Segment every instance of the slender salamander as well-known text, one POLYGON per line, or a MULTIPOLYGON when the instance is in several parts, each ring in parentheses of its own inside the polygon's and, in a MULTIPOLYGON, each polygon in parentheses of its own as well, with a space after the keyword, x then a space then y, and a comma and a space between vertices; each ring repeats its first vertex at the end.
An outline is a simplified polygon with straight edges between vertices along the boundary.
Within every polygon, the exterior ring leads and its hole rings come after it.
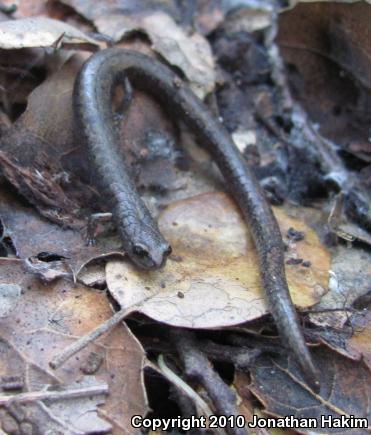
POLYGON ((96 175, 97 182, 107 197, 125 250, 134 263, 146 269, 160 268, 172 250, 159 231, 158 227, 138 194, 127 165, 118 150, 119 137, 113 121, 112 98, 115 87, 128 79, 132 86, 148 93, 161 103, 175 120, 180 119, 190 128, 199 144, 208 150, 218 166, 251 229, 259 257, 261 277, 271 311, 283 341, 291 351, 301 367, 307 382, 313 389, 318 390, 318 375, 305 342, 295 309, 291 300, 285 275, 283 242, 277 222, 257 180, 223 126, 209 111, 205 105, 193 94, 177 75, 159 61, 136 52, 115 48, 110 48, 99 52, 90 57, 81 70, 75 82, 73 104, 75 117, 77 138, 83 140, 96 175))

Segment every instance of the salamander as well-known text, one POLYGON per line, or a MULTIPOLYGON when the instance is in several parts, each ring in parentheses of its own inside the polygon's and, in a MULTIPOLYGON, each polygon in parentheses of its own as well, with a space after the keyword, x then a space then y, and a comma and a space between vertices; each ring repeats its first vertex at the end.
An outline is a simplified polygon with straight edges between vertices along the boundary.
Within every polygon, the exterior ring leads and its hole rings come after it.
POLYGON ((82 68, 75 82, 73 102, 77 136, 84 144, 98 183, 108 200, 125 250, 135 264, 145 269, 162 268, 172 249, 160 232, 157 224, 150 214, 137 191, 127 164, 118 149, 119 137, 113 120, 112 97, 116 87, 128 80, 133 87, 145 92, 160 102, 173 119, 183 121, 193 133, 198 143, 208 151, 221 171, 228 187, 251 230, 258 254, 261 278, 269 306, 282 340, 291 351, 303 371, 306 381, 313 389, 318 390, 318 375, 305 342, 298 318, 289 293, 284 264, 284 247, 279 227, 259 183, 221 122, 212 115, 204 104, 171 69, 155 59, 133 51, 116 48, 110 48, 98 52, 89 58, 82 68))

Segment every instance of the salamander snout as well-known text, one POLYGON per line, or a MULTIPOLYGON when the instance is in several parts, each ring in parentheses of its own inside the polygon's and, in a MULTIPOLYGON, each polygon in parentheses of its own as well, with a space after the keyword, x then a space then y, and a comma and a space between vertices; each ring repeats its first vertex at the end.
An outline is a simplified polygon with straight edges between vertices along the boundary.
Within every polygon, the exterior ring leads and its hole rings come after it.
POLYGON ((155 244, 151 246, 142 242, 133 244, 131 251, 129 255, 135 264, 145 269, 158 269, 164 266, 166 262, 167 258, 171 253, 171 247, 165 240, 164 242, 155 244))

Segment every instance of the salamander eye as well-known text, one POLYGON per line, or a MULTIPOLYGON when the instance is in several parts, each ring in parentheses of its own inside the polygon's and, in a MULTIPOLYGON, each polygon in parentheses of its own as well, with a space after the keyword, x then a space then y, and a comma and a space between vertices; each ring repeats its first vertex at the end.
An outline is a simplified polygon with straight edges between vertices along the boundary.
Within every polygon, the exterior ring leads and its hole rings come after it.
POLYGON ((141 258, 144 258, 149 256, 149 254, 147 250, 144 246, 137 244, 138 245, 134 245, 132 249, 133 250, 133 254, 141 258))
POLYGON ((172 250, 171 246, 168 246, 168 247, 165 251, 164 253, 166 257, 167 256, 171 255, 172 251, 172 250))

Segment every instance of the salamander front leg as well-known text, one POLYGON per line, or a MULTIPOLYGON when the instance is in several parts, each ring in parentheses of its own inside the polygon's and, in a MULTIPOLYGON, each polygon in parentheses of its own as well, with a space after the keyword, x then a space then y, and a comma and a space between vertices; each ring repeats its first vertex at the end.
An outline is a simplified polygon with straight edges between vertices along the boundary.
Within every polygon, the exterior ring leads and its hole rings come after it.
POLYGON ((100 223, 112 222, 112 213, 95 213, 90 215, 88 219, 87 230, 87 246, 94 246, 96 243, 95 236, 96 238, 97 228, 100 223))

